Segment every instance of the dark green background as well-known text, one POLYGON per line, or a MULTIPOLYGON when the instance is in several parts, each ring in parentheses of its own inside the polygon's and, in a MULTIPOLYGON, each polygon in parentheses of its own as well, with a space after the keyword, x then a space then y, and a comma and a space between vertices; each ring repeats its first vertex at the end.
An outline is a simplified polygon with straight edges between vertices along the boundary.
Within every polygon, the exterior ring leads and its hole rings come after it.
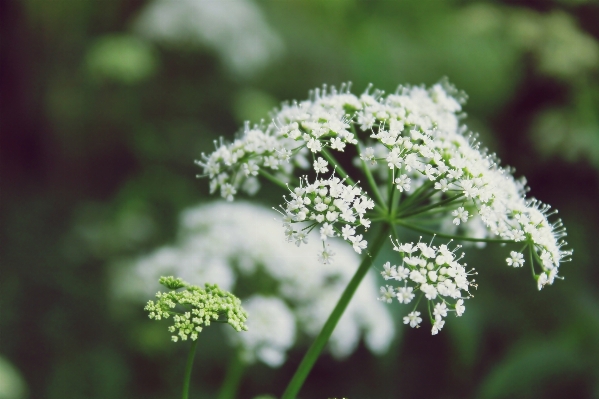
MULTIPOLYGON (((253 75, 233 75, 212 47, 204 45, 168 45, 137 40, 130 26, 146 2, 142 0, 8 0, 0 3, 1 95, 1 195, 0 354, 12 362, 25 378, 29 398, 178 398, 187 346, 156 341, 165 337, 141 311, 124 310, 110 298, 111 269, 122 259, 132 258, 173 240, 180 210, 215 198, 208 196, 208 180, 196 180, 193 160, 212 150, 216 137, 232 138, 245 119, 257 121, 282 100, 305 99, 310 88, 350 81, 358 94, 370 83, 391 93, 398 84, 431 84, 446 76, 469 95, 466 124, 480 133, 481 142, 528 179, 531 195, 559 209, 575 256, 560 269, 564 279, 538 293, 528 271, 505 267, 506 249, 497 247, 468 251, 468 264, 477 268, 479 287, 462 320, 451 320, 439 336, 399 326, 398 338, 387 355, 376 359, 363 346, 341 363, 324 354, 308 378, 302 398, 599 398, 599 266, 596 255, 599 219, 599 5, 589 1, 284 1, 257 1, 267 24, 280 37, 283 51, 278 58, 253 75), (140 55, 121 69, 122 54, 131 52, 140 55), (538 33, 530 40, 526 26, 538 33)), ((216 330, 203 332, 192 382, 191 398, 215 396, 231 353, 216 330)), ((245 372, 239 396, 246 399, 261 393, 280 394, 306 349, 304 344, 291 351, 288 362, 278 370, 259 365, 245 372)), ((256 201, 275 205, 282 191, 265 184, 256 201)), ((399 324, 405 309, 393 306, 399 324)))

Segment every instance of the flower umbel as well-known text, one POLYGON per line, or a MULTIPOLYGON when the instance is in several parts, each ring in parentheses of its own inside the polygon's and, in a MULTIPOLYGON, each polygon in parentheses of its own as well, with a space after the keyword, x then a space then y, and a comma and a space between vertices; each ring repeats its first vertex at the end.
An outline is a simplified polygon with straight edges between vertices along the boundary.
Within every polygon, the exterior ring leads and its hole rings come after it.
MULTIPOLYGON (((324 247, 318 258, 325 264, 333 262, 333 254, 328 248, 327 239, 339 235, 359 254, 368 251, 313 345, 283 395, 287 399, 295 396, 349 302, 390 232, 396 239, 392 244, 402 257, 400 265, 385 263, 383 275, 386 280, 396 280, 400 286, 387 285, 381 288, 381 300, 387 302, 397 298, 400 303, 408 304, 425 298, 434 336, 442 330, 448 313, 453 311, 460 317, 465 311, 464 300, 470 296, 472 270, 468 271, 455 254, 457 247, 419 243, 400 243, 403 228, 445 238, 482 243, 497 242, 521 247, 506 260, 509 265, 519 267, 524 263, 522 252, 528 250, 538 289, 554 282, 561 262, 570 260, 571 250, 564 250, 565 229, 560 221, 549 223, 550 207, 532 198, 526 198, 527 187, 524 179, 515 179, 510 168, 501 167, 498 158, 483 149, 460 121, 466 96, 444 80, 430 87, 399 86, 391 95, 369 87, 359 96, 351 94, 349 85, 314 90, 306 101, 283 104, 268 124, 246 125, 242 135, 230 144, 220 143, 214 152, 197 162, 211 180, 211 192, 220 190, 222 197, 231 201, 246 182, 260 175, 290 192, 280 212, 287 240, 299 246, 307 241, 307 234, 316 228, 324 247), (364 237, 372 222, 381 225, 376 236, 367 242, 364 237), (346 169, 345 155, 354 156, 352 169, 346 169), (424 226, 437 226, 436 231, 424 226)), ((404 319, 404 323, 416 328, 421 322, 420 313, 414 309, 404 319)))
POLYGON ((282 207, 287 241, 294 242, 298 246, 305 242, 307 233, 320 225, 320 236, 323 243, 323 251, 320 256, 325 264, 330 256, 324 244, 327 238, 339 235, 352 244, 354 250, 359 254, 366 248, 367 243, 361 234, 355 235, 355 228, 362 226, 366 228, 370 225, 370 220, 364 217, 367 210, 374 208, 374 202, 364 194, 357 185, 352 186, 345 184, 344 180, 332 176, 328 179, 318 179, 313 183, 308 183, 307 178, 301 178, 300 186, 291 191, 289 199, 285 198, 286 202, 285 207, 282 207), (296 227, 297 224, 306 226, 300 229, 296 227), (345 225, 340 228, 341 223, 345 225))
POLYGON ((172 277, 160 277, 160 283, 171 290, 176 290, 165 293, 158 292, 156 302, 150 300, 144 309, 149 312, 149 318, 157 320, 173 318, 173 325, 168 328, 169 332, 173 333, 172 340, 176 343, 180 338, 183 342, 189 338, 195 342, 204 326, 209 326, 212 321, 219 322, 225 322, 232 326, 236 331, 248 331, 245 322, 247 318, 247 314, 241 306, 241 301, 232 294, 219 288, 216 284, 206 284, 204 288, 187 284, 183 280, 172 277), (185 311, 181 312, 174 310, 178 306, 182 307, 185 311), (182 288, 182 291, 175 291, 182 288))
MULTIPOLYGON (((392 303, 392 298, 397 298, 399 303, 408 304, 417 295, 419 299, 423 297, 427 299, 427 305, 433 326, 431 334, 435 335, 440 331, 444 324, 443 318, 447 317, 448 312, 455 311, 457 316, 461 316, 464 312, 464 299, 471 297, 469 290, 471 286, 476 287, 473 280, 469 280, 469 276, 476 274, 473 270, 466 270, 466 264, 459 263, 464 254, 456 258, 455 252, 461 247, 457 246, 451 250, 447 245, 443 244, 438 247, 421 242, 401 244, 391 239, 393 249, 401 254, 402 260, 400 265, 391 265, 389 261, 383 265, 384 269, 380 274, 387 280, 393 280, 404 283, 395 289, 390 285, 381 288, 382 297, 380 299, 388 303, 392 303)), ((404 318, 404 323, 414 327, 418 327, 420 322, 416 323, 414 314, 420 312, 413 312, 404 318)))
MULTIPOLYGON (((525 179, 514 179, 511 168, 502 168, 495 156, 486 152, 459 121, 466 95, 444 80, 430 87, 399 86, 395 93, 384 96, 382 91, 367 89, 360 97, 351 93, 347 84, 338 89, 325 87, 313 91, 309 100, 284 105, 274 114, 271 123, 252 126, 246 124, 241 136, 230 144, 220 143, 212 154, 205 155, 197 162, 211 180, 211 192, 219 190, 222 197, 231 201, 240 190, 258 188, 256 176, 260 175, 290 190, 290 195, 283 207, 284 225, 288 241, 301 245, 306 241, 306 232, 319 227, 323 244, 329 236, 341 235, 360 254, 368 245, 362 234, 356 234, 356 228, 362 226, 368 230, 371 218, 366 215, 370 211, 391 223, 418 230, 418 221, 414 217, 433 216, 438 219, 450 218, 455 229, 468 231, 471 226, 481 226, 476 237, 482 241, 495 239, 504 242, 522 242, 532 250, 535 265, 546 278, 536 279, 540 287, 554 282, 560 263, 569 260, 572 250, 563 250, 565 231, 560 221, 549 223, 550 207, 534 199, 526 199, 525 179), (357 153, 354 164, 361 167, 368 187, 358 185, 341 167, 334 155, 345 152, 347 146, 354 146, 357 153), (316 178, 295 176, 299 175, 316 174, 316 178)), ((330 262, 332 258, 324 246, 319 258, 324 262, 330 262)))
MULTIPOLYGON (((526 198, 526 180, 513 178, 511 168, 502 167, 498 158, 481 147, 460 121, 465 95, 444 80, 429 88, 400 85, 391 95, 369 88, 359 96, 351 94, 349 85, 314 90, 308 100, 284 105, 273 116, 271 123, 245 127, 242 135, 230 144, 220 143, 212 154, 203 156, 198 163, 210 178, 212 191, 220 190, 222 197, 231 201, 246 182, 260 175, 288 190, 280 210, 287 240, 299 246, 306 243, 312 229, 319 233, 323 248, 318 257, 325 265, 334 262, 334 254, 326 240, 339 235, 359 254, 371 251, 365 236, 372 223, 383 224, 395 234, 394 248, 403 255, 399 265, 384 264, 384 279, 400 282, 399 286, 387 285, 381 288, 381 301, 388 302, 395 298, 404 305, 426 298, 433 334, 440 332, 449 311, 459 316, 465 312, 464 300, 468 298, 472 270, 468 271, 454 254, 458 247, 436 246, 423 243, 400 243, 401 227, 432 235, 481 243, 496 242, 519 246, 506 260, 507 265, 518 268, 525 264, 523 252, 529 250, 531 267, 539 290, 555 281, 561 263, 569 260, 573 251, 564 249, 565 230, 560 220, 550 223, 549 218, 556 212, 534 198, 526 198), (344 153, 354 153, 352 174, 348 173, 337 158, 344 153), (423 227, 432 221, 437 231, 423 227)), ((406 324, 419 325, 414 312, 406 324)))

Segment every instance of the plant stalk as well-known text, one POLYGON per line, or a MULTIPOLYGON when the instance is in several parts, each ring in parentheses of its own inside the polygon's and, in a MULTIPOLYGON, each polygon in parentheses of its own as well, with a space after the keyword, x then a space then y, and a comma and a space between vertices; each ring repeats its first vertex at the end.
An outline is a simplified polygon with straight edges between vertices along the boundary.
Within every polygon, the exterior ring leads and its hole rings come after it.
POLYGON ((235 353, 232 358, 230 363, 217 399, 231 399, 235 398, 243 372, 244 368, 244 364, 240 357, 238 353, 235 353))
POLYGON ((191 348, 188 357, 185 372, 183 387, 182 399, 188 399, 189 393, 189 388, 191 376, 191 372, 194 360, 196 349, 198 343, 198 339, 192 342, 191 348))
POLYGON ((339 320, 343 314, 360 283, 368 271, 387 238, 389 231, 389 226, 385 223, 371 244, 369 254, 364 258, 359 267, 341 296, 334 309, 316 339, 308 350, 282 396, 282 399, 294 399, 299 392, 304 382, 334 330, 339 320))

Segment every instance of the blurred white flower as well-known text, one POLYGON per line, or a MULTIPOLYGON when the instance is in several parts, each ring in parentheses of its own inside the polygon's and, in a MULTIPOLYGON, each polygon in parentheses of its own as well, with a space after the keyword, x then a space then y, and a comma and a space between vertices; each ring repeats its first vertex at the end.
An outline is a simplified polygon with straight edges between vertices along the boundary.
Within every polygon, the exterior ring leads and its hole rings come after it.
POLYGON ((244 78, 255 74, 281 55, 283 48, 282 40, 268 25, 260 8, 252 0, 154 0, 143 9, 134 24, 134 30, 142 36, 155 41, 178 45, 207 46, 216 52, 225 66, 234 76, 244 78))
POLYGON ((250 363, 254 362, 257 358, 271 367, 277 367, 284 363, 286 356, 286 351, 295 343, 296 335, 296 327, 295 318, 292 311, 281 299, 274 297, 267 297, 259 295, 254 295, 248 299, 243 301, 244 308, 250 316, 247 321, 248 331, 238 335, 234 330, 226 330, 231 340, 240 346, 242 359, 250 363))
POLYGON ((15 368, 13 364, 4 357, 0 356, 0 398, 5 399, 21 399, 26 398, 27 389, 26 384, 20 372, 15 368))
MULTIPOLYGON (((283 305, 290 309, 299 332, 312 336, 317 335, 358 266, 360 260, 357 254, 338 237, 327 238, 328 251, 335 253, 335 262, 324 266, 319 262, 315 253, 322 250, 319 231, 312 231, 307 249, 285 244, 284 239, 280 234, 280 221, 274 219, 278 214, 269 209, 241 202, 230 203, 220 202, 191 208, 182 213, 178 240, 175 245, 161 248, 150 254, 137 260, 132 266, 115 278, 115 295, 126 296, 144 301, 156 292, 158 276, 170 274, 176 275, 193 284, 216 283, 222 288, 238 294, 235 289, 237 281, 240 288, 249 286, 248 282, 264 284, 264 274, 275 282, 277 299, 261 297, 259 292, 248 294, 255 299, 247 300, 241 295, 244 308, 248 311, 248 333, 237 334, 236 343, 243 347, 242 353, 246 360, 259 360, 273 367, 282 364, 286 351, 295 341, 295 327, 289 327, 283 305), (255 317, 268 321, 267 309, 273 309, 270 329, 263 327, 255 317), (268 337, 280 329, 280 341, 268 337), (263 340, 272 341, 272 346, 264 345, 263 340), (254 278, 260 272, 260 281, 254 278), (278 299, 281 303, 273 306, 278 299), (261 330, 266 334, 261 338, 261 330)), ((373 269, 363 280, 329 341, 331 353, 339 358, 350 355, 359 343, 360 336, 364 333, 366 346, 373 352, 379 354, 387 350, 395 334, 395 328, 388 310, 376 300, 378 288, 373 269)))

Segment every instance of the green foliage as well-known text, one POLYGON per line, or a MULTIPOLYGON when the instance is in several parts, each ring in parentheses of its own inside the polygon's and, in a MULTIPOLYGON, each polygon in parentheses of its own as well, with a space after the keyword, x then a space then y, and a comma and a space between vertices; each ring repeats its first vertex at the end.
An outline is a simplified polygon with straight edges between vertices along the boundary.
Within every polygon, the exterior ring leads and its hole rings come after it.
POLYGON ((86 56, 86 66, 93 79, 109 79, 127 84, 131 84, 141 82, 154 74, 157 68, 157 60, 150 44, 143 41, 133 36, 121 35, 104 36, 91 45, 86 56))

